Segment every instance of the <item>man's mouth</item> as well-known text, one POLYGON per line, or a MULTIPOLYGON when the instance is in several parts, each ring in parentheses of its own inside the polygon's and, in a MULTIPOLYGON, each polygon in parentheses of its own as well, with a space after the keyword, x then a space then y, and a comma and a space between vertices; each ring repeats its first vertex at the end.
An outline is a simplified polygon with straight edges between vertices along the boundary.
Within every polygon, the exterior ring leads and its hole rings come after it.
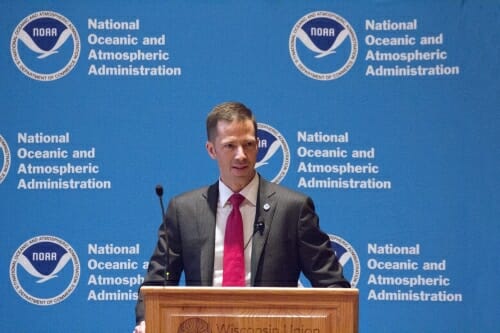
POLYGON ((240 165, 242 166, 233 166, 233 169, 239 170, 243 170, 247 168, 249 166, 245 165, 240 165))

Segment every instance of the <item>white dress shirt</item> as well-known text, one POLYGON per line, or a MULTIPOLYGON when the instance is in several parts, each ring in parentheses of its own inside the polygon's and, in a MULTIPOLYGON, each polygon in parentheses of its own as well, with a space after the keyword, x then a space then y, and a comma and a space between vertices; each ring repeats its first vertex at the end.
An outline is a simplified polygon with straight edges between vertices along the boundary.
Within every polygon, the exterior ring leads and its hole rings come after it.
MULTIPOLYGON (((240 210, 243 220, 245 255, 245 282, 246 286, 250 286, 251 278, 251 255, 252 243, 251 239, 253 235, 256 212, 256 208, 259 178, 257 173, 250 183, 239 192, 245 199, 240 206, 240 210)), ((219 181, 219 195, 217 207, 215 235, 214 269, 213 282, 213 286, 222 286, 223 270, 224 237, 227 219, 232 209, 232 207, 228 200, 233 193, 222 181, 219 181)))

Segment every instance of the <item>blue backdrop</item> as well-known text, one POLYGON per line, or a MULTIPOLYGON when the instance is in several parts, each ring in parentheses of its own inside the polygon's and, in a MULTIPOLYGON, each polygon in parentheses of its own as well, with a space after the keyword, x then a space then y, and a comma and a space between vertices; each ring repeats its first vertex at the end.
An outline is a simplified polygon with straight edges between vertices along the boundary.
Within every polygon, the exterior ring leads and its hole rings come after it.
POLYGON ((349 279, 360 291, 360 332, 491 332, 499 330, 498 278, 499 188, 499 1, 398 1, 366 0, 354 2, 336 1, 220 1, 216 3, 171 1, 43 1, 31 2, 5 1, 0 4, 1 91, 0 152, 0 217, 2 228, 0 327, 3 332, 126 332, 134 326, 134 305, 161 219, 154 185, 162 183, 167 197, 216 181, 217 167, 205 152, 204 117, 214 105, 227 100, 239 100, 252 108, 258 117, 260 145, 259 172, 267 178, 310 195, 316 203, 322 228, 329 233, 349 279))

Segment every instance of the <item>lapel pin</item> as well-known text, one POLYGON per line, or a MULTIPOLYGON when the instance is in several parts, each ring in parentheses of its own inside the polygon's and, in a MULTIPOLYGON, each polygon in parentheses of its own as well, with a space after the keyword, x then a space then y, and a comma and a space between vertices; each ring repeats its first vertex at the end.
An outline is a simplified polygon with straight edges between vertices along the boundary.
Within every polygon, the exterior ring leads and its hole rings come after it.
POLYGON ((267 203, 266 202, 263 206, 263 208, 266 212, 267 211, 270 209, 270 205, 267 203))

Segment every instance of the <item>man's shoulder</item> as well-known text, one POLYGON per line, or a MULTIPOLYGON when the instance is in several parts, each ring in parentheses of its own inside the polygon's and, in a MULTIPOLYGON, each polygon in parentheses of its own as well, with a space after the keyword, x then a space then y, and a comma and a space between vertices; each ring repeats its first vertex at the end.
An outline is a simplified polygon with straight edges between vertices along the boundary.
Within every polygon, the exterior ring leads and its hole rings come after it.
POLYGON ((294 198, 297 200, 304 200, 309 197, 308 195, 280 184, 273 183, 262 178, 262 183, 261 181, 262 190, 268 195, 278 194, 281 197, 290 198, 294 198))
POLYGON ((205 186, 201 187, 182 192, 174 196, 174 199, 179 200, 184 200, 182 199, 197 197, 206 195, 206 192, 207 194, 210 187, 211 186, 205 186))
POLYGON ((217 183, 213 184, 204 186, 192 189, 178 194, 173 197, 172 200, 177 201, 183 202, 187 200, 191 200, 202 199, 206 200, 207 198, 217 194, 218 189, 217 187, 217 183))

